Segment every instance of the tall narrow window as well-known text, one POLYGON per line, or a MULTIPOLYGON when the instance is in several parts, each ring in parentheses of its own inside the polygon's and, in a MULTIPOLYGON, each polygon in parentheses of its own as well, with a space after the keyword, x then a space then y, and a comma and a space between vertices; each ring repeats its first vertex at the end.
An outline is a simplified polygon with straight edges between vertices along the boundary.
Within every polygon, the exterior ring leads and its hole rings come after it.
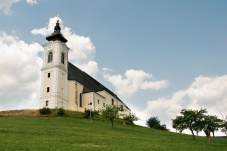
POLYGON ((50 78, 50 73, 48 73, 48 78, 50 78))
POLYGON ((114 99, 112 99, 112 105, 114 105, 114 99))
POLYGON ((65 56, 63 52, 61 55, 61 63, 64 64, 64 60, 65 56))
POLYGON ((103 103, 103 107, 105 107, 105 103, 103 103))
POLYGON ((51 52, 49 52, 48 57, 48 63, 51 62, 52 62, 53 58, 53 53, 51 52))
POLYGON ((99 101, 98 99, 98 103, 99 105, 99 101))
POLYGON ((47 108, 48 107, 48 103, 49 103, 47 99, 46 104, 47 108))
POLYGON ((80 104, 79 104, 82 109, 82 94, 80 92, 80 104))
POLYGON ((47 92, 51 91, 50 90, 50 87, 47 87, 47 92))

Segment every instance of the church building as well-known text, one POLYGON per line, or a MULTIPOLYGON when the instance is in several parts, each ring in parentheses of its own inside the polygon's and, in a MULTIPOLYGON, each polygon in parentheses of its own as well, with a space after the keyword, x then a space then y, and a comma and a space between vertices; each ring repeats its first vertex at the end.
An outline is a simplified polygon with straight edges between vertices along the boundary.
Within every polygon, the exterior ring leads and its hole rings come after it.
POLYGON ((58 20, 54 29, 54 32, 50 36, 46 37, 47 43, 43 45, 44 49, 43 65, 41 70, 42 74, 41 80, 40 103, 40 108, 46 107, 51 108, 63 108, 69 110, 83 112, 87 109, 98 110, 103 108, 107 105, 113 105, 124 108, 123 114, 128 115, 132 112, 119 97, 99 82, 83 71, 78 68, 68 61, 68 53, 69 49, 66 44, 67 40, 61 33, 61 29, 59 25, 59 20, 58 20))

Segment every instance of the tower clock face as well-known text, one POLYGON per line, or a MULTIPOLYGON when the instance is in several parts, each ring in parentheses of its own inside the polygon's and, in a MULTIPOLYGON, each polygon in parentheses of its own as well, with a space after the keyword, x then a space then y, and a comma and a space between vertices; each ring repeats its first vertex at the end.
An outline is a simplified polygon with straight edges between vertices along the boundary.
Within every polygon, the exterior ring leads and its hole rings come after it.
POLYGON ((49 49, 53 49, 54 47, 55 46, 51 43, 50 42, 49 49))

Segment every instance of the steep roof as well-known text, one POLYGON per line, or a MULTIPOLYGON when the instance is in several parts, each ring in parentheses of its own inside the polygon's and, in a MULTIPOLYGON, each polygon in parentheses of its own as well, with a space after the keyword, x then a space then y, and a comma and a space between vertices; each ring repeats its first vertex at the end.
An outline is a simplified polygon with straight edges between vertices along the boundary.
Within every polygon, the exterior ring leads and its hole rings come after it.
MULTIPOLYGON (((68 80, 74 80, 82 84, 83 85, 84 85, 83 93, 92 92, 96 92, 105 90, 106 91, 110 94, 115 97, 119 100, 124 104, 117 96, 116 94, 115 94, 107 88, 104 86, 99 82, 93 78, 85 72, 84 72, 77 67, 72 64, 73 63, 68 62, 68 80)), ((127 105, 126 107, 128 108, 127 105)))
POLYGON ((82 71, 71 63, 69 61, 68 63, 68 80, 75 80, 77 81, 86 87, 86 91, 90 92, 94 91, 95 92, 100 91, 103 89, 99 86, 101 85, 94 79, 86 73, 82 71))

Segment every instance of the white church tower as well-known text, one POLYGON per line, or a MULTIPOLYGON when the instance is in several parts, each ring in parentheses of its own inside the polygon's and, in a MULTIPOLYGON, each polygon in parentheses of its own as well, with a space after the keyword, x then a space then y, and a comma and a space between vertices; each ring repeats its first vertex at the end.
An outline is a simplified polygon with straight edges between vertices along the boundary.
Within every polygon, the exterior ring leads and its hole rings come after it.
POLYGON ((44 49, 43 65, 41 70, 42 72, 40 100, 40 108, 46 107, 51 108, 65 108, 65 110, 68 106, 68 53, 69 49, 66 44, 67 40, 68 39, 65 39, 61 33, 61 29, 59 25, 59 20, 57 20, 56 27, 55 25, 54 32, 49 36, 45 38, 49 42, 43 45, 44 49))

